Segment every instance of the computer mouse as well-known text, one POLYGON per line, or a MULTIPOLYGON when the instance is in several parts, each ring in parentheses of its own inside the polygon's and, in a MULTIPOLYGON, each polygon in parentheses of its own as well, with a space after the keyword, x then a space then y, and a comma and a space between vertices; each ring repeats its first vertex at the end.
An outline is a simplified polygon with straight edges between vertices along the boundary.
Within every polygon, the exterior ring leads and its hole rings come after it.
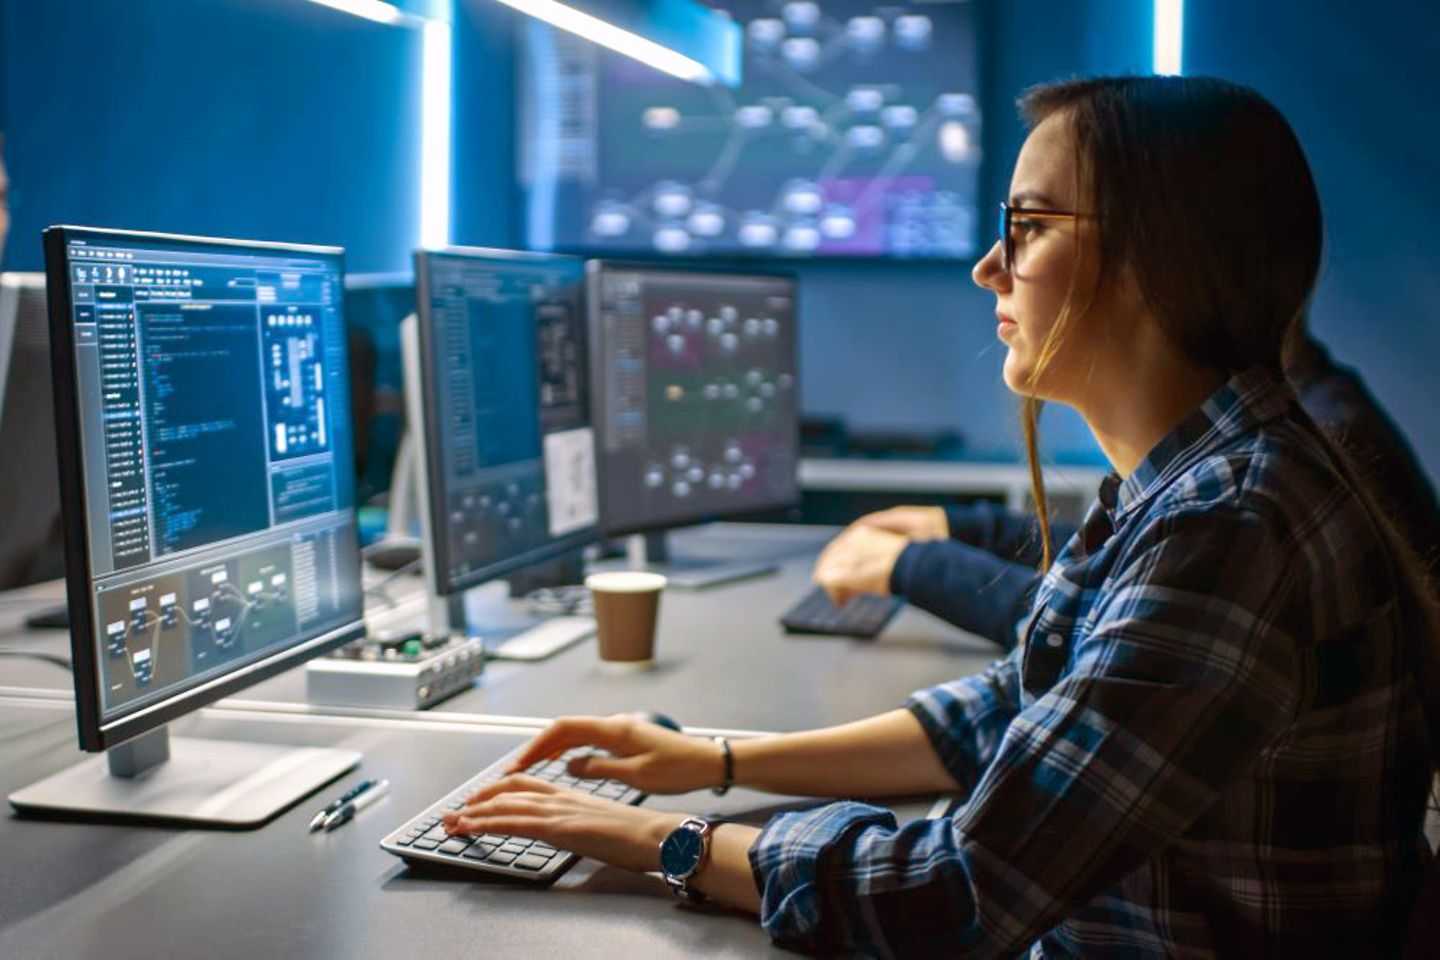
POLYGON ((654 711, 635 711, 634 716, 644 721, 655 724, 676 732, 681 732, 681 726, 674 720, 665 714, 654 711))

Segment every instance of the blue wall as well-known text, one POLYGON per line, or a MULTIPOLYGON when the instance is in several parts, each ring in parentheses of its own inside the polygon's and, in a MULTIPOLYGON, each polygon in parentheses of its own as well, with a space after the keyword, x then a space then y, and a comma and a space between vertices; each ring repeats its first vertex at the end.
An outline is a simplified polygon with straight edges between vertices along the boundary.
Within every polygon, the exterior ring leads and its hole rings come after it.
POLYGON ((1434 74, 1440 57, 1440 5, 1430 0, 1397 0, 1381 5, 1342 3, 1255 3, 1248 0, 1207 0, 1187 5, 1186 72, 1215 73, 1253 86, 1276 103, 1294 126, 1314 169, 1326 219, 1326 245, 1311 326, 1341 360, 1358 368, 1378 398, 1406 433, 1435 483, 1440 477, 1440 282, 1440 176, 1436 176, 1440 152, 1440 82, 1434 74))
MULTIPOLYGON (((15 192, 15 228, 4 265, 15 270, 39 266, 38 229, 65 220, 192 232, 343 243, 356 271, 405 270, 418 229, 419 37, 410 29, 380 26, 298 0, 0 0, 0 101, 15 192)), ((1388 4, 1385 16, 1352 4, 1209 0, 1187 4, 1186 72, 1214 72, 1253 84, 1277 102, 1295 124, 1314 164, 1328 216, 1328 249, 1313 315, 1318 334, 1361 371, 1410 436, 1433 476, 1440 473, 1440 429, 1430 421, 1438 397, 1431 368, 1439 356, 1440 255, 1430 233, 1440 218, 1440 179, 1433 175, 1440 86, 1430 77, 1440 5, 1411 0, 1388 4)), ((1014 457, 1018 451, 1016 405, 1002 384, 991 297, 970 285, 968 264, 801 263, 804 403, 809 414, 843 414, 854 426, 959 429, 977 457, 1014 457)), ((1028 84, 1086 72, 1149 71, 1152 0, 974 0, 984 17, 985 204, 1001 199, 1022 134, 1012 100, 1028 84)), ((459 0, 456 17, 453 237, 459 244, 512 245, 519 239, 515 168, 514 12, 490 0, 459 0)), ((1046 413, 1046 450, 1056 461, 1098 460, 1098 452, 1078 418, 1056 408, 1046 413)))
POLYGON ((3 87, 7 161, 14 186, 12 234, 4 256, 7 269, 38 269, 42 260, 38 234, 46 225, 61 222, 213 235, 345 245, 351 270, 404 270, 418 230, 419 36, 413 29, 385 26, 296 0, 3 0, 3 87))

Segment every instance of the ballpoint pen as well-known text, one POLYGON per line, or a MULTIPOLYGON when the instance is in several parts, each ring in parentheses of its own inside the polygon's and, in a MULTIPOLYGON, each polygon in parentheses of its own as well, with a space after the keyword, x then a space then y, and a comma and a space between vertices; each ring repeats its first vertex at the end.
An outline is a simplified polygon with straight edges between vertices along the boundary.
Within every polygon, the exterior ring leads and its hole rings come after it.
POLYGON ((389 780, 381 779, 370 788, 356 798, 343 804, 337 811, 329 815, 325 820, 323 825, 326 832, 332 831, 350 820, 360 811, 381 799, 388 792, 389 780))
POLYGON ((365 779, 351 789, 316 813, 309 824, 308 831, 313 833, 323 827, 327 818, 339 810, 346 804, 356 799, 378 782, 373 779, 365 779))

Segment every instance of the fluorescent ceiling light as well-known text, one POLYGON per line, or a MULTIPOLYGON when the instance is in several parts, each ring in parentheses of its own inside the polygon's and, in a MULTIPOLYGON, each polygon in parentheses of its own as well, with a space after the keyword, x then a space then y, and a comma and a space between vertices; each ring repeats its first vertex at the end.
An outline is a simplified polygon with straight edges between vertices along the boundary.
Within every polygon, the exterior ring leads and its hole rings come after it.
POLYGON ((422 247, 437 249, 450 245, 451 138, 452 104, 452 32, 449 24, 438 20, 428 20, 423 28, 422 73, 421 95, 422 99, 420 243, 422 247))
POLYGON ((1180 75, 1182 71, 1184 0, 1154 0, 1153 73, 1167 75, 1180 75))
POLYGON ((712 72, 700 62, 644 37, 554 0, 499 0, 504 4, 531 16, 637 60, 663 72, 687 81, 708 85, 715 81, 712 72))
POLYGON ((376 22, 390 24, 398 22, 402 15, 400 10, 395 6, 382 0, 312 0, 312 2, 376 22))

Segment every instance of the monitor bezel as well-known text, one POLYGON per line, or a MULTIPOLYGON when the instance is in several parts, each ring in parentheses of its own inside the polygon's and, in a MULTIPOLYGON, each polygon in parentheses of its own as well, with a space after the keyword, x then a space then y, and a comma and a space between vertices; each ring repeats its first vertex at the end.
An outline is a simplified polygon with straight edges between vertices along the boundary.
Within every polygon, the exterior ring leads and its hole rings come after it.
POLYGON ((795 273, 781 270, 757 270, 673 265, 644 260, 593 258, 586 261, 587 326, 589 335, 591 375, 590 379, 591 419, 595 427, 597 469, 599 480, 601 531, 606 538, 659 532, 721 520, 742 519, 796 506, 801 502, 800 477, 800 405, 801 373, 799 325, 800 321, 799 279, 795 273), (607 467, 606 450, 608 422, 604 392, 601 310, 601 299, 598 288, 602 272, 609 270, 711 276, 775 279, 789 282, 792 287, 793 313, 791 327, 795 406, 794 457, 795 473, 791 495, 720 512, 700 511, 668 520, 621 525, 610 522, 610 471, 607 467))
MULTIPOLYGON (((435 249, 417 249, 414 254, 416 314, 420 366, 419 411, 422 428, 416 433, 420 448, 417 457, 423 476, 419 486, 423 549, 430 554, 426 566, 430 589, 438 596, 451 596, 585 547, 600 538, 600 522, 547 541, 544 545, 495 561, 454 578, 446 569, 450 543, 445 523, 439 522, 445 516, 444 465, 439 461, 442 439, 438 398, 433 387, 440 382, 436 361, 435 321, 431 313, 429 263, 430 257, 450 257, 515 265, 572 264, 580 267, 579 296, 581 313, 586 312, 584 260, 566 255, 479 247, 449 246, 435 249)), ((584 375, 590 376, 589 345, 585 343, 584 375)), ((587 416, 594 440, 596 427, 593 406, 587 416)), ((581 325, 582 336, 588 334, 588 317, 581 325)), ((587 383, 586 399, 589 403, 593 396, 587 383)), ((600 473, 596 441, 596 470, 600 473)))
POLYGON ((340 247, 264 242, 66 225, 56 225, 42 232, 45 256, 57 454, 59 463, 67 594, 78 734, 81 750, 99 753, 364 635, 363 607, 355 620, 107 722, 103 717, 101 681, 97 664, 88 512, 81 449, 82 443, 68 249, 71 239, 99 239, 120 243, 138 241, 239 248, 278 253, 303 253, 337 258, 343 283, 345 251, 340 247))

